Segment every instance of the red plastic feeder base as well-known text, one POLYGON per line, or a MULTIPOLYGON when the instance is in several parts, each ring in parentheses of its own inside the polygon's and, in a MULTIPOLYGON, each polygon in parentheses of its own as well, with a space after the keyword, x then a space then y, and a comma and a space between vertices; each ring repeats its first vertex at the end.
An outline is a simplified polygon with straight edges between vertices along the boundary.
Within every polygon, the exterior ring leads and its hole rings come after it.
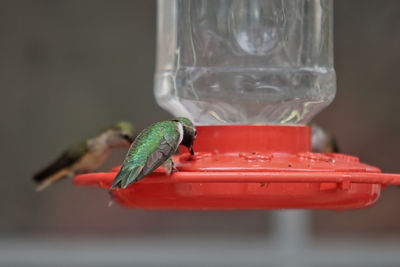
MULTIPOLYGON (((310 128, 305 126, 268 126, 246 125, 230 125, 228 126, 197 126, 197 138, 194 146, 195 156, 190 156, 184 147, 173 159, 179 171, 167 177, 160 168, 149 176, 125 189, 111 190, 113 196, 117 202, 126 207, 152 209, 220 210, 243 209, 271 209, 290 208, 313 209, 350 209, 366 207, 376 202, 379 197, 382 185, 393 184, 400 184, 400 174, 382 174, 378 168, 360 163, 357 157, 340 154, 322 154, 310 152, 310 128)), ((74 178, 75 185, 99 186, 108 190, 118 170, 116 167, 108 173, 94 173, 79 175, 74 178)))

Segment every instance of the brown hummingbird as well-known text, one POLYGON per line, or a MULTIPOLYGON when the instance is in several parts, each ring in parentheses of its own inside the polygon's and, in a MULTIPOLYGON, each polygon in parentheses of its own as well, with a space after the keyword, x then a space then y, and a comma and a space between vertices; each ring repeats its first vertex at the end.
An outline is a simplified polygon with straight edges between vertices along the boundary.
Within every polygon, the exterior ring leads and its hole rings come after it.
POLYGON ((51 164, 36 174, 33 178, 37 185, 35 190, 41 191, 55 181, 59 180, 62 178, 71 178, 78 174, 91 172, 100 167, 107 158, 112 150, 112 149, 130 146, 134 139, 134 133, 132 124, 128 122, 122 121, 101 131, 95 135, 72 145, 67 149, 51 164))
POLYGON ((339 148, 336 139, 332 134, 322 127, 316 123, 312 121, 309 125, 311 128, 311 138, 312 152, 319 153, 337 153, 339 152, 339 148))

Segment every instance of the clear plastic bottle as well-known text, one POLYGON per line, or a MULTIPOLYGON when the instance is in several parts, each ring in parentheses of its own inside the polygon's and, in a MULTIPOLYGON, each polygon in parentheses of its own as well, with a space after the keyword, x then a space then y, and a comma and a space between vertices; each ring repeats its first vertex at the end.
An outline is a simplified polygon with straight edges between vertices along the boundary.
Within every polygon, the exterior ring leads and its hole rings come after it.
POLYGON ((336 91, 336 80, 333 65, 332 0, 158 0, 158 27, 157 62, 154 91, 158 104, 175 115, 189 117, 197 124, 305 124, 332 101, 336 91))

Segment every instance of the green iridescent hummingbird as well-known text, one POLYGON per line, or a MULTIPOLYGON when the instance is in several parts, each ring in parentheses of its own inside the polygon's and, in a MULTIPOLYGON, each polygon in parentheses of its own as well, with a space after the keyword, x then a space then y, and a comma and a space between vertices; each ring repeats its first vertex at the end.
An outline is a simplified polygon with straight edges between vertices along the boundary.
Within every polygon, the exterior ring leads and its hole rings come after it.
POLYGON ((103 130, 97 134, 71 146, 66 150, 51 164, 35 175, 34 174, 33 180, 37 183, 36 190, 41 191, 53 182, 62 178, 71 178, 78 174, 91 172, 100 167, 107 158, 112 150, 116 148, 129 147, 135 138, 132 124, 128 122, 123 121, 117 123, 114 125, 103 130))
POLYGON ((121 168, 118 173, 113 182, 111 188, 126 188, 127 186, 140 180, 152 172, 160 166, 163 165, 168 175, 175 169, 171 156, 177 151, 179 145, 183 145, 187 147, 192 155, 194 154, 193 149, 193 143, 196 137, 196 130, 192 122, 186 118, 177 118, 172 120, 158 122, 145 129, 140 133, 132 144, 129 150, 121 168))
POLYGON ((311 127, 311 140, 312 152, 319 153, 337 153, 339 152, 339 148, 335 137, 329 131, 322 127, 318 124, 314 122, 312 122, 308 125, 311 127))

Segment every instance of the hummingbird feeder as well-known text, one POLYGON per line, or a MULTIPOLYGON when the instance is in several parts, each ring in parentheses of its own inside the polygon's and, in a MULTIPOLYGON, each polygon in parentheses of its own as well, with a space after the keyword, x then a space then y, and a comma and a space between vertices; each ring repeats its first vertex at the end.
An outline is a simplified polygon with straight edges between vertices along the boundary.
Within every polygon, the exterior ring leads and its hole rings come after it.
MULTIPOLYGON (((361 163, 357 157, 334 153, 311 153, 310 128, 306 125, 313 117, 333 100, 336 89, 336 79, 333 64, 333 41, 332 28, 333 4, 331 0, 241 0, 225 1, 203 0, 159 0, 158 5, 158 26, 157 67, 155 77, 155 93, 158 104, 176 116, 188 117, 196 124, 197 138, 194 144, 195 155, 191 156, 185 148, 172 157, 179 171, 168 176, 161 170, 157 170, 144 179, 124 189, 112 189, 111 193, 118 203, 129 208, 210 210, 298 208, 307 209, 350 209, 366 207, 376 202, 382 189, 387 185, 400 185, 400 174, 383 174, 378 168, 361 163)), ((108 190, 118 170, 118 166, 107 173, 93 173, 78 175, 73 179, 76 185, 101 187, 108 190)))

